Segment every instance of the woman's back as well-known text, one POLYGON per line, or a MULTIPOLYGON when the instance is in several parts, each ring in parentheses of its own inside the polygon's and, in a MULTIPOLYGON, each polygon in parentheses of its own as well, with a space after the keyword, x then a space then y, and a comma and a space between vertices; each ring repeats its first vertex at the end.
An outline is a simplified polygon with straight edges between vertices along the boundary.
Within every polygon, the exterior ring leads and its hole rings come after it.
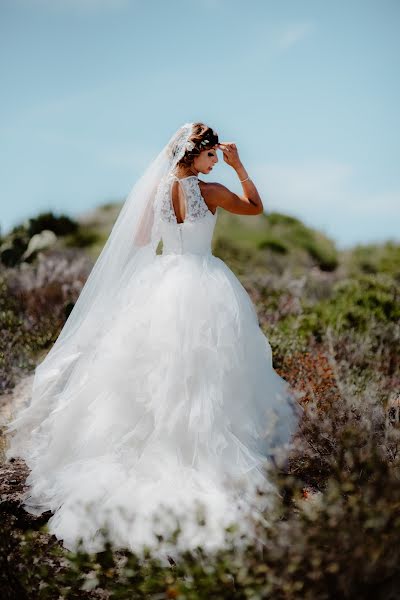
POLYGON ((182 253, 211 254, 211 244, 218 213, 211 213, 201 194, 197 176, 191 176, 180 178, 172 174, 163 181, 158 190, 155 202, 155 210, 160 212, 160 233, 163 240, 163 254, 182 253), (173 203, 174 186, 181 186, 183 202, 185 206, 185 216, 183 222, 178 222, 173 203))

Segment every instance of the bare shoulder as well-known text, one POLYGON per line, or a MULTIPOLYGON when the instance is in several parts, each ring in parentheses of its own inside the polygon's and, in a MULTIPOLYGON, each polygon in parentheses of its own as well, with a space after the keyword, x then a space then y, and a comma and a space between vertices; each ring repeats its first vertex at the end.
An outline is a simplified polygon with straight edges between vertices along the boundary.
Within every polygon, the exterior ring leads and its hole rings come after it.
POLYGON ((218 194, 218 186, 224 187, 220 183, 216 183, 207 181, 201 181, 199 178, 199 184, 202 197, 203 196, 204 200, 207 205, 209 209, 213 211, 219 206, 217 202, 218 194))
POLYGON ((223 184, 215 182, 204 182, 199 180, 200 190, 205 202, 212 212, 218 207, 221 207, 231 213, 245 215, 255 215, 260 214, 263 210, 263 206, 261 200, 257 201, 249 197, 244 196, 240 196, 230 190, 223 184))

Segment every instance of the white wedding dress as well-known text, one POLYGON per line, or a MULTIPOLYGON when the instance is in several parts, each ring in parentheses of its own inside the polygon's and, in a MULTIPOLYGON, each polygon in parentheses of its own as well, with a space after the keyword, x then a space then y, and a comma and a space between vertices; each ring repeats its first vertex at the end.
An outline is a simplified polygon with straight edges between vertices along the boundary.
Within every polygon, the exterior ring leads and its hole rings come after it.
POLYGON ((61 399, 58 407, 45 416, 29 437, 11 444, 6 457, 23 456, 30 469, 24 508, 35 515, 50 509, 53 513, 47 527, 73 551, 80 536, 89 552, 101 549, 100 527, 107 523, 114 546, 140 551, 144 545, 155 546, 154 530, 162 533, 173 530, 175 522, 168 509, 180 518, 183 530, 176 547, 182 549, 202 544, 207 550, 221 547, 224 539, 224 528, 234 522, 244 531, 250 531, 244 512, 257 509, 252 493, 257 486, 273 490, 264 470, 267 459, 289 444, 299 420, 298 406, 286 383, 273 369, 270 344, 260 328, 255 308, 244 287, 224 262, 212 254, 211 243, 218 212, 211 213, 202 196, 196 175, 179 179, 186 201, 186 216, 183 223, 177 222, 171 199, 172 184, 177 177, 170 173, 158 192, 163 250, 152 263, 136 273, 121 297, 116 297, 111 319, 105 323, 98 322, 99 335, 96 351, 80 361, 73 374, 77 383, 75 396, 61 399), (206 525, 200 526, 193 515, 199 501, 205 511, 206 525), (164 521, 156 525, 152 518, 162 510, 164 521))

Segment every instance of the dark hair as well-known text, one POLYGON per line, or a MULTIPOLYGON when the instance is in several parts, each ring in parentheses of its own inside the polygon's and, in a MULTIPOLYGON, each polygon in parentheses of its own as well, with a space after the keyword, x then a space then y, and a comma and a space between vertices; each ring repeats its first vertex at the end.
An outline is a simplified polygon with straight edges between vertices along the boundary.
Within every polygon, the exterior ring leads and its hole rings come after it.
POLYGON ((219 143, 218 134, 211 128, 207 125, 201 122, 197 122, 193 124, 193 132, 189 139, 194 144, 194 148, 191 151, 187 150, 184 155, 177 164, 179 166, 184 166, 188 167, 192 164, 195 157, 200 154, 201 151, 212 148, 219 143))

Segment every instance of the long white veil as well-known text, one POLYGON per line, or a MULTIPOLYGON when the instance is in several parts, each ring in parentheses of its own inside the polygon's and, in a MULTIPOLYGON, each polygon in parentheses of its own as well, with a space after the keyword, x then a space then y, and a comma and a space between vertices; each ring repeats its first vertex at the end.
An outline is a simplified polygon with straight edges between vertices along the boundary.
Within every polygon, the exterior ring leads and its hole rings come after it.
POLYGON ((36 367, 29 406, 23 406, 4 432, 9 436, 6 461, 13 457, 28 457, 39 451, 40 424, 52 412, 58 411, 66 404, 80 382, 86 364, 96 347, 96 343, 126 285, 136 272, 154 260, 160 237, 155 208, 156 193, 161 180, 172 171, 190 146, 189 138, 193 130, 193 123, 185 123, 172 136, 166 145, 151 163, 134 185, 127 197, 109 236, 58 338, 42 362, 36 367))

